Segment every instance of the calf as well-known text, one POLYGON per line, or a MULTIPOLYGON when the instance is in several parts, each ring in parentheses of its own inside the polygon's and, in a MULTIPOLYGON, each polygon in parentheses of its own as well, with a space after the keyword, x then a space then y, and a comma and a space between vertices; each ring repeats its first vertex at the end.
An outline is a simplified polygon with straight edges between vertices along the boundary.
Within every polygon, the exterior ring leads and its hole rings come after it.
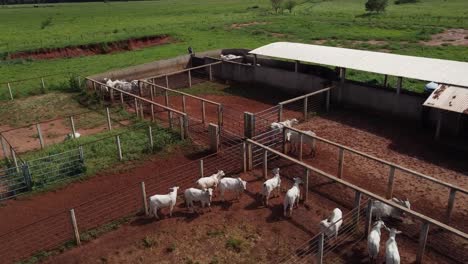
POLYGON ((386 260, 385 264, 400 264, 400 257, 397 244, 395 239, 396 235, 401 233, 401 231, 398 231, 394 228, 391 229, 385 228, 390 232, 389 237, 386 243, 386 255, 385 253, 386 260))
POLYGON ((194 188, 190 188, 185 190, 184 194, 187 207, 187 208, 191 209, 192 213, 194 211, 193 206, 193 202, 200 201, 203 209, 205 206, 205 204, 208 205, 210 211, 211 211, 211 207, 210 207, 212 199, 213 189, 210 188, 202 190, 194 188))
POLYGON ((303 183, 301 179, 295 176, 294 180, 294 184, 287 192, 285 196, 283 205, 284 207, 284 215, 286 218, 287 214, 287 210, 289 207, 290 216, 292 216, 292 211, 295 203, 296 203, 298 207, 300 195, 300 190, 299 185, 303 183))
POLYGON ((162 195, 154 195, 149 198, 150 202, 149 201, 150 207, 150 215, 153 213, 157 220, 159 217, 157 213, 157 210, 165 207, 170 207, 170 217, 172 217, 172 212, 175 205, 177 201, 177 191, 180 187, 176 186, 169 189, 172 191, 168 194, 162 195))
POLYGON ((268 202, 270 194, 271 194, 274 189, 278 189, 277 190, 278 197, 279 196, 281 181, 279 172, 279 168, 276 168, 272 170, 274 176, 270 179, 265 181, 262 188, 262 199, 265 203, 265 206, 268 206, 268 202))
POLYGON ((235 191, 236 193, 236 198, 239 199, 240 194, 244 191, 246 190, 246 186, 247 182, 241 179, 240 177, 236 178, 232 178, 226 177, 227 178, 222 178, 219 183, 222 201, 224 201, 224 192, 227 190, 235 191))
POLYGON ((373 227, 371 231, 368 236, 368 249, 370 260, 370 262, 375 262, 377 258, 380 249, 381 229, 382 227, 386 227, 383 221, 379 220, 375 222, 373 227))
POLYGON ((326 219, 321 221, 320 224, 320 228, 321 232, 325 234, 328 238, 335 237, 336 240, 340 228, 343 222, 342 217, 342 212, 339 208, 335 208, 332 212, 332 214, 326 219))
POLYGON ((204 189, 213 188, 215 191, 217 187, 221 178, 225 176, 224 172, 222 170, 218 170, 218 172, 212 175, 207 177, 203 177, 197 180, 197 185, 200 189, 204 189))

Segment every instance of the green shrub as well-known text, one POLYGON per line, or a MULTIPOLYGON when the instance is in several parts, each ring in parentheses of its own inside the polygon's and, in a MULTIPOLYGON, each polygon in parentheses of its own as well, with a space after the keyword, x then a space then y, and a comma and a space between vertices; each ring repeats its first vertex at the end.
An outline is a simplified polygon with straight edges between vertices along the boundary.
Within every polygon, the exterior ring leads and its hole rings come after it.
POLYGON ((47 18, 41 22, 41 29, 45 29, 47 27, 52 25, 52 17, 49 17, 47 18))
POLYGON ((228 239, 226 243, 226 248, 234 251, 238 253, 241 252, 242 248, 242 241, 238 239, 232 237, 228 239))
POLYGON ((371 12, 375 12, 379 13, 385 11, 386 8, 388 4, 388 0, 368 0, 365 5, 365 7, 366 11, 371 12))

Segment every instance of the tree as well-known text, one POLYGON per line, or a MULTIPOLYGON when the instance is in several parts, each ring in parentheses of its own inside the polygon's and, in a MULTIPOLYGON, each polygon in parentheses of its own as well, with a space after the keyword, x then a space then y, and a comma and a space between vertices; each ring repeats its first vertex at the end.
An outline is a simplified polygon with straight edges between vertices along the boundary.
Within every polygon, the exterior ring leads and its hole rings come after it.
POLYGON ((388 0, 368 0, 365 5, 366 11, 373 12, 383 12, 387 6, 388 4, 388 0))
POLYGON ((281 8, 283 0, 270 0, 272 7, 272 9, 276 12, 274 13, 278 13, 281 8))
POLYGON ((289 11, 289 13, 292 13, 292 9, 298 4, 293 0, 287 0, 284 4, 284 9, 285 9, 289 11))

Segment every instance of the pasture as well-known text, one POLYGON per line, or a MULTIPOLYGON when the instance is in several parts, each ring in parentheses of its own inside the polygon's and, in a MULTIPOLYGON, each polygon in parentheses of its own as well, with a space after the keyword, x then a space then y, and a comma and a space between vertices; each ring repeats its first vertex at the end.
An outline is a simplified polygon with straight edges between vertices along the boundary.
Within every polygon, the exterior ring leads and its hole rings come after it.
MULTIPOLYGON (((275 41, 292 41, 358 48, 464 61, 468 60, 468 51, 465 46, 452 45, 451 40, 439 45, 426 45, 433 35, 450 28, 467 28, 466 12, 468 4, 465 0, 446 1, 440 0, 425 0, 415 4, 395 5, 391 3, 384 14, 369 15, 364 12, 364 0, 303 1, 294 8, 292 13, 273 14, 268 0, 255 1, 239 0, 227 1, 214 0, 204 1, 163 0, 159 1, 58 4, 48 4, 36 9, 29 5, 0 7, 0 50, 5 56, 10 52, 106 42, 150 35, 167 34, 173 39, 172 43, 138 50, 65 59, 42 60, 17 59, 0 61, 0 83, 53 73, 72 72, 87 75, 187 53, 187 47, 192 46, 195 52, 230 47, 254 48, 275 41)), ((366 73, 356 73, 351 70, 348 74, 350 79, 379 82, 381 77, 366 73)), ((406 81, 405 88, 420 91, 420 82, 406 81)), ((0 96, 3 100, 7 98, 6 86, 2 84, 0 96)), ((54 82, 67 81, 66 76, 53 77, 54 82)), ((25 96, 33 88, 24 87, 22 92, 25 96)), ((63 84, 50 89, 66 90, 63 84)))

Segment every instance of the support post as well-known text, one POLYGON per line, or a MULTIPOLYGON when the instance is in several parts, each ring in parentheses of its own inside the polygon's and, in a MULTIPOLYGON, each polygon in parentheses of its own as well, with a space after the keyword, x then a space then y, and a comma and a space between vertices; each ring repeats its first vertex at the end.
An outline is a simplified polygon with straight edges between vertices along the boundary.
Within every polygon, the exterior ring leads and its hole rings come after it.
POLYGON ((338 169, 338 178, 340 178, 341 179, 343 175, 344 156, 344 149, 340 147, 339 152, 338 169))
POLYGON ((202 123, 205 124, 206 113, 205 110, 206 112, 205 105, 205 101, 201 101, 202 105, 201 103, 202 120, 202 123))
POLYGON ((306 171, 306 175, 305 184, 304 188, 306 189, 304 191, 305 195, 305 202, 307 202, 309 198, 309 183, 310 171, 309 169, 305 169, 306 171))
POLYGON ((304 121, 307 121, 308 115, 308 97, 306 97, 304 98, 303 113, 304 121))
POLYGON ((204 162, 202 158, 199 163, 199 166, 200 178, 204 177, 204 162))
POLYGON ((76 243, 79 247, 81 244, 80 236, 78 228, 75 214, 74 209, 71 209, 70 212, 71 222, 73 229, 75 240, 76 243))
POLYGON ((149 144, 151 152, 153 151, 154 145, 153 137, 152 132, 152 127, 150 126, 148 126, 148 134, 149 144))
POLYGON ((362 196, 361 192, 357 191, 355 191, 354 208, 356 211, 353 215, 353 221, 355 230, 357 230, 359 226, 360 212, 361 196, 362 196))
POLYGON ((124 93, 120 92, 120 101, 123 107, 124 101, 123 94, 124 93))
POLYGON ((121 145, 120 138, 118 134, 116 137, 116 141, 118 153, 119 160, 122 161, 123 159, 121 145))
POLYGON ((109 108, 107 106, 106 108, 107 124, 109 131, 113 130, 112 129, 112 126, 111 121, 109 108))
POLYGON ((186 99, 185 95, 182 95, 182 110, 185 114, 187 112, 186 109, 186 99))
POLYGON ((184 125, 184 137, 189 138, 189 131, 188 126, 189 128, 189 119, 187 115, 188 114, 185 114, 183 119, 184 125))
POLYGON ((208 131, 210 142, 210 150, 215 153, 219 151, 220 138, 219 137, 219 128, 217 125, 210 123, 208 127, 208 131))
POLYGON ((143 93, 142 89, 143 87, 143 83, 141 81, 137 81, 139 96, 142 97, 143 97, 143 93))
POLYGON ((338 91, 338 102, 342 103, 342 98, 343 90, 345 85, 346 79, 346 68, 340 68, 340 83, 338 91))
POLYGON ((11 100, 15 99, 13 97, 12 90, 10 84, 11 83, 7 83, 8 88, 10 97, 11 100))
POLYGON ((255 53, 253 56, 253 66, 256 67, 257 65, 257 56, 255 53))
POLYGON ((386 197, 387 199, 391 199, 393 197, 394 181, 395 172, 395 168, 394 166, 390 166, 389 177, 387 187, 386 197))
POLYGON ((113 105, 115 101, 114 94, 114 89, 109 88, 109 94, 111 102, 112 106, 113 105))
POLYGON ((15 167, 17 172, 19 172, 18 162, 17 159, 15 149, 14 151, 13 147, 10 147, 10 151, 15 167))
POLYGON ((209 68, 209 80, 212 81, 213 79, 212 70, 212 66, 210 63, 209 68))
POLYGON ((252 145, 253 144, 249 143, 247 145, 247 163, 248 167, 247 165, 249 171, 253 169, 253 160, 252 145))
POLYGON ((318 239, 318 247, 317 258, 317 262, 318 264, 322 264, 323 262, 323 258, 324 240, 324 233, 321 233, 318 239))
POLYGON ((154 101, 154 90, 153 87, 154 89, 153 85, 150 85, 150 93, 151 101, 154 101))
POLYGON ((135 97, 134 102, 134 104, 136 117, 140 116, 139 115, 138 105, 138 101, 135 97))
POLYGON ((283 104, 278 104, 278 121, 276 122, 281 122, 283 113, 283 104))
POLYGON ((422 263, 422 260, 423 258, 426 245, 429 228, 429 224, 428 222, 424 222, 421 228, 420 234, 419 241, 418 249, 416 259, 416 263, 422 263))
POLYGON ((248 138, 250 138, 254 137, 255 133, 255 115, 252 113, 248 112, 244 112, 244 136, 248 138))
POLYGON ((192 85, 191 72, 192 71, 188 70, 188 75, 189 87, 192 87, 192 85))
POLYGON ((147 199, 145 187, 145 183, 143 182, 141 182, 141 188, 142 196, 143 208, 145 216, 148 216, 149 213, 147 199))
POLYGON ((246 171, 247 173, 247 149, 246 144, 244 141, 242 144, 242 154, 243 158, 242 163, 243 161, 242 166, 244 174, 246 171))
POLYGON ((330 108, 330 91, 329 89, 326 93, 326 112, 329 112, 330 108))
POLYGON ((438 140, 440 139, 440 135, 442 123, 442 110, 438 110, 437 121, 436 131, 435 135, 435 139, 438 140))
POLYGON ((24 163, 22 167, 22 170, 25 183, 29 192, 30 191, 32 190, 32 183, 31 176, 28 163, 24 163))
POLYGON ((218 105, 217 109, 218 119, 218 124, 220 132, 221 132, 221 130, 223 126, 223 105, 219 104, 221 105, 218 105))
POLYGON ((282 129, 284 130, 282 131, 283 137, 283 147, 282 145, 283 150, 283 154, 287 154, 288 150, 287 149, 287 130, 284 126, 282 129))
POLYGON ((303 135, 301 132, 299 135, 299 160, 302 161, 303 157, 303 135))
POLYGON ((453 210, 455 199, 456 193, 456 189, 451 188, 450 191, 448 203, 446 215, 446 221, 447 223, 450 222, 450 218, 453 210))
POLYGON ((81 144, 78 148, 79 154, 79 158, 81 163, 84 164, 84 154, 83 147, 81 144))
POLYGON ((185 138, 184 122, 184 118, 183 116, 179 116, 179 129, 181 137, 181 140, 184 140, 185 138))
POLYGON ((154 106, 153 104, 150 104, 151 118, 152 122, 155 122, 154 106))
POLYGON ((397 82, 396 92, 398 96, 401 92, 402 86, 403 77, 402 79, 402 77, 398 77, 397 82))
POLYGON ((169 88, 169 79, 167 74, 165 77, 166 84, 166 88, 169 88))
POLYGON ((37 122, 36 127, 37 131, 40 144, 42 150, 44 147, 44 143, 42 134, 40 126, 39 122, 38 124, 37 122))
POLYGON ((140 101, 139 105, 140 115, 141 119, 144 119, 144 102, 142 101, 140 101))
POLYGON ((365 233, 365 237, 367 237, 370 232, 372 225, 372 213, 373 215, 372 208, 372 199, 369 199, 367 204, 367 208, 366 213, 367 211, 366 218, 365 233))
POLYGON ((298 73, 299 65, 300 62, 296 60, 295 63, 294 67, 295 65, 295 72, 298 73))
POLYGON ((384 82, 383 86, 386 88, 388 85, 388 75, 384 75, 384 82))
POLYGON ((72 136, 74 140, 76 137, 76 130, 74 122, 74 120, 73 116, 70 116, 69 119, 70 119, 70 123, 72 131, 72 136))
POLYGON ((266 150, 264 150, 263 161, 263 174, 262 172, 264 179, 267 179, 268 173, 268 151, 266 150))

